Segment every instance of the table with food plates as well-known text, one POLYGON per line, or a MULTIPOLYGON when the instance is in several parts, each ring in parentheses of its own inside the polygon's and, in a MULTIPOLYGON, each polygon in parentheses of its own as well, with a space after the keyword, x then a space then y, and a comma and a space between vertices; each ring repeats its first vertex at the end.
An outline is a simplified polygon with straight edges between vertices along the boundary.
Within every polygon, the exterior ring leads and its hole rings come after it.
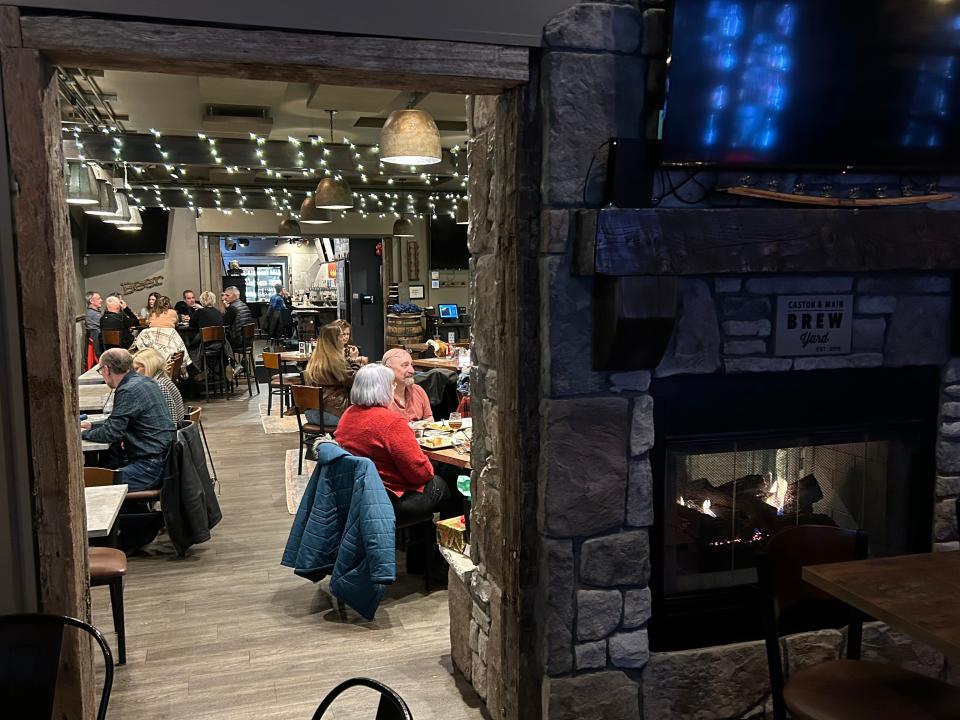
POLYGON ((879 558, 803 567, 802 574, 804 580, 866 614, 935 648, 955 662, 960 662, 960 588, 960 551, 953 551, 879 558))
POLYGON ((432 461, 451 465, 468 471, 472 469, 471 462, 471 453, 472 423, 471 418, 462 418, 459 429, 454 429, 448 421, 427 422, 416 422, 411 424, 415 431, 422 430, 424 436, 416 438, 426 456, 432 461))
POLYGON ((124 500, 127 494, 128 488, 127 484, 119 484, 85 488, 85 500, 88 538, 101 537, 108 537, 111 533, 124 500))

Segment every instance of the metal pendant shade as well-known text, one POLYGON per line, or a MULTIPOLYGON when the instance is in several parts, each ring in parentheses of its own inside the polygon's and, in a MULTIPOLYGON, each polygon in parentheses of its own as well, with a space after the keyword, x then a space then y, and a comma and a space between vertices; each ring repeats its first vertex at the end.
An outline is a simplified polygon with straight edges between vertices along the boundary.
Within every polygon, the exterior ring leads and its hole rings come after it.
POLYGON ((316 209, 339 210, 353 209, 353 195, 350 187, 345 180, 332 177, 324 177, 319 182, 314 194, 314 205, 316 209))
POLYGON ((442 158, 439 131, 432 117, 423 110, 399 110, 391 112, 380 133, 381 161, 389 163, 407 165, 427 165, 439 163, 442 158))
POLYGON ((129 207, 130 219, 127 223, 117 225, 117 229, 127 232, 134 232, 142 230, 142 219, 138 207, 129 207))
POLYGON ((395 237, 412 237, 415 235, 414 230, 414 226, 412 222, 409 218, 402 217, 394 223, 392 235, 395 237))
POLYGON ((99 190, 96 177, 92 168, 84 162, 68 162, 66 170, 66 202, 70 204, 85 205, 97 205, 100 201, 99 190))
POLYGON ((85 209, 86 214, 101 216, 112 216, 116 214, 118 210, 118 204, 112 184, 100 178, 97 182, 99 197, 99 204, 87 206, 85 209))
POLYGON ((126 193, 121 189, 115 190, 115 196, 117 204, 117 210, 115 214, 102 217, 103 221, 109 223, 117 225, 128 224, 131 219, 131 213, 126 193))
POLYGON ((294 219, 287 217, 280 222, 278 230, 278 236, 284 238, 299 238, 301 235, 301 231, 299 223, 294 219))
POLYGON ((325 224, 333 222, 332 216, 329 210, 325 209, 317 209, 313 196, 308 195, 302 203, 300 211, 300 223, 305 224, 325 224))
POLYGON ((469 224, 469 204, 465 201, 456 205, 456 224, 469 224))

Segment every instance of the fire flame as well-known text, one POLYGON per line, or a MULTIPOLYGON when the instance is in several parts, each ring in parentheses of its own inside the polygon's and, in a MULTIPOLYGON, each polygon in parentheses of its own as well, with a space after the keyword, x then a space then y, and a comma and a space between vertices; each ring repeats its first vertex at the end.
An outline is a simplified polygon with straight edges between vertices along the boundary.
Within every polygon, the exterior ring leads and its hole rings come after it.
POLYGON ((787 481, 781 477, 774 479, 772 473, 768 472, 767 477, 769 485, 767 491, 767 496, 764 500, 765 503, 776 509, 778 515, 783 515, 788 485, 787 481))
POLYGON ((705 498, 700 509, 702 513, 708 515, 712 517, 717 517, 716 513, 711 510, 711 501, 705 498))

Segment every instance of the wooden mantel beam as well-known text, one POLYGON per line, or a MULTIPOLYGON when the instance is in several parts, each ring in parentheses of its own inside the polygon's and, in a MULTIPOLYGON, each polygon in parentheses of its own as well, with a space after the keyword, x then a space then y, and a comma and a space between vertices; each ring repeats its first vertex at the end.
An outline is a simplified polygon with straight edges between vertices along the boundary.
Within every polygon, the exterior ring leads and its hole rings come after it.
POLYGON ((795 208, 691 209, 610 209, 580 211, 577 216, 575 246, 576 273, 586 275, 625 276, 743 273, 870 272, 910 270, 947 271, 960 269, 960 211, 918 208, 832 209, 795 208))
POLYGON ((207 75, 339 85, 359 85, 389 89, 481 94, 497 94, 528 81, 528 50, 524 48, 468 43, 317 34, 281 31, 194 26, 100 18, 47 15, 24 15, 21 19, 23 46, 41 51, 49 61, 63 65, 197 75, 207 75))

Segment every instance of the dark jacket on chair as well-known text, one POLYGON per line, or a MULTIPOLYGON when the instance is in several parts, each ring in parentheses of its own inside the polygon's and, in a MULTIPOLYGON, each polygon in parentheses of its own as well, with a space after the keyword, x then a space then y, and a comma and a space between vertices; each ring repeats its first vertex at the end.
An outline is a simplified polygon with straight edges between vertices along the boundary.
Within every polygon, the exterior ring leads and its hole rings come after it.
POLYGON ((317 444, 317 465, 304 491, 282 559, 282 565, 294 568, 294 573, 315 582, 330 574, 330 591, 367 619, 372 619, 389 583, 396 580, 395 541, 395 517, 393 507, 372 461, 351 455, 335 443, 326 442, 317 444))
POLYGON ((210 530, 223 518, 208 470, 198 427, 192 422, 182 421, 168 458, 160 498, 164 522, 171 542, 180 556, 184 555, 189 547, 209 540, 211 536, 210 530))

